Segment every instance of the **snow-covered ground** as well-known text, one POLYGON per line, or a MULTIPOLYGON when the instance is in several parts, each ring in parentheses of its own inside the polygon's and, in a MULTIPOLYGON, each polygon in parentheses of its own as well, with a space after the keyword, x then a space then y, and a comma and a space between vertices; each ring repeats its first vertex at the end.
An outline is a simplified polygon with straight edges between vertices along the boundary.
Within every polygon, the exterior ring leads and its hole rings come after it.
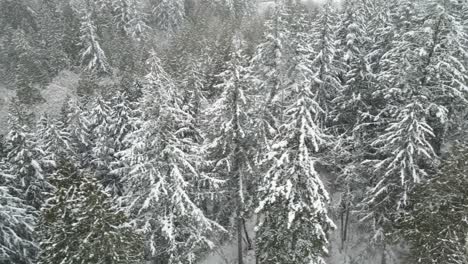
MULTIPOLYGON (((394 249, 388 249, 385 253, 385 262, 382 262, 382 255, 383 251, 380 249, 373 249, 369 245, 369 239, 368 234, 364 233, 358 228, 352 225, 349 227, 348 240, 343 248, 341 246, 341 238, 339 232, 339 224, 336 219, 336 223, 338 227, 330 236, 330 255, 327 259, 327 264, 379 264, 383 263, 390 264, 399 264, 398 254, 398 250, 394 249)), ((205 257, 199 264, 233 264, 237 263, 237 241, 235 237, 234 239, 216 248, 205 257)), ((255 264, 255 257, 254 250, 244 250, 244 264, 255 264)), ((247 228, 251 239, 254 240, 254 228, 255 224, 253 220, 247 221, 247 228)))
MULTIPOLYGON (((210 251, 207 255, 199 264, 233 264, 237 263, 237 239, 235 236, 232 240, 216 248, 211 252, 210 251)), ((255 257, 254 250, 247 250, 245 247, 244 252, 244 264, 255 264, 255 257)), ((246 221, 246 227, 253 244, 255 223, 255 219, 251 219, 248 221, 246 221)), ((246 242, 244 238, 244 245, 246 245, 246 242)))
MULTIPOLYGON (((62 71, 41 93, 46 102, 35 107, 34 111, 38 117, 41 113, 56 114, 60 113, 60 109, 67 95, 74 97, 78 82, 79 76, 73 72, 67 71, 62 71)), ((15 95, 15 90, 10 90, 0 85, 0 134, 6 133, 8 128, 7 119, 8 121, 8 111, 11 100, 15 95)))
MULTIPOLYGON (((335 223, 337 229, 330 234, 330 241, 329 256, 327 259, 327 264, 400 264, 398 248, 388 248, 385 252, 385 262, 382 262, 383 250, 370 245, 370 236, 368 232, 365 232, 356 225, 357 220, 351 217, 348 229, 347 241, 342 245, 340 232, 341 224, 336 213, 332 209, 340 207, 336 204, 340 200, 339 193, 334 190, 332 183, 336 176, 328 172, 325 168, 320 167, 316 169, 322 174, 322 180, 329 190, 331 199, 331 208, 329 212, 335 223)), ((237 241, 234 237, 232 240, 220 246, 208 254, 199 264, 233 264, 237 263, 237 241)), ((244 249, 244 264, 255 264, 255 257, 254 250, 248 251, 244 249)), ((249 235, 253 242, 255 241, 255 217, 246 222, 249 235)))

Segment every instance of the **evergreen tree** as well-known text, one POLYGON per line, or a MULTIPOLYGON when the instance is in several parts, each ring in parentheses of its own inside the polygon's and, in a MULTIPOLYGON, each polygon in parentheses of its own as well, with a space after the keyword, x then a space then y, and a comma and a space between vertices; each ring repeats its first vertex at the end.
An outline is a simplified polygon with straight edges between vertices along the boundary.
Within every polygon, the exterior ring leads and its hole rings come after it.
POLYGON ((453 147, 447 158, 443 160, 438 174, 427 182, 415 188, 411 194, 413 198, 410 210, 401 215, 397 223, 398 229, 396 233, 410 245, 410 250, 405 263, 419 263, 424 264, 441 263, 460 264, 467 263, 468 259, 465 250, 466 231, 468 224, 466 217, 467 208, 468 172, 468 150, 466 146, 462 145, 453 147))
POLYGON ((35 32, 38 28, 36 19, 37 15, 32 7, 31 9, 31 4, 26 0, 12 1, 14 0, 7 0, 0 2, 0 10, 2 10, 0 17, 0 36, 8 32, 4 29, 10 28, 14 30, 21 30, 28 33, 35 32))
POLYGON ((68 59, 64 51, 63 43, 64 35, 63 16, 59 8, 58 2, 54 0, 42 0, 40 4, 39 15, 40 13, 39 22, 39 28, 38 36, 40 43, 41 51, 41 55, 44 59, 48 70, 49 76, 53 77, 68 66, 68 59))
POLYGON ((272 147, 272 153, 268 153, 268 160, 271 167, 267 170, 260 192, 260 204, 257 210, 263 219, 258 228, 257 235, 258 257, 261 262, 288 263, 325 263, 323 259, 328 241, 326 233, 334 226, 327 214, 328 193, 323 184, 315 167, 318 162, 317 158, 312 157, 312 153, 319 151, 327 139, 316 122, 316 115, 321 111, 308 85, 300 84, 293 87, 292 95, 294 99, 285 112, 285 123, 281 127, 272 147))
POLYGON ((126 164, 124 182, 126 192, 123 197, 136 224, 145 234, 146 250, 146 259, 164 263, 195 262, 202 250, 214 247, 211 240, 214 234, 223 228, 205 216, 203 212, 196 203, 195 191, 197 186, 202 183, 209 184, 211 180, 200 174, 201 157, 196 144, 191 138, 198 132, 191 127, 191 116, 183 111, 180 98, 177 93, 174 83, 161 66, 159 59, 153 51, 148 60, 149 72, 145 79, 147 83, 143 98, 144 116, 136 121, 135 126, 139 128, 126 136, 125 141, 129 148, 120 152, 122 162, 126 164))
POLYGON ((80 46, 76 44, 80 42, 80 25, 81 25, 79 12, 73 7, 71 1, 65 1, 61 9, 62 14, 63 32, 62 46, 64 51, 69 59, 71 64, 74 66, 79 65, 80 59, 79 60, 80 50, 80 46))
POLYGON ((181 0, 153 0, 152 4, 153 8, 152 13, 155 18, 155 22, 159 29, 172 33, 178 30, 185 18, 185 1, 181 0))
POLYGON ((43 115, 40 119, 38 123, 37 130, 36 134, 38 138, 38 143, 42 150, 44 151, 43 158, 54 167, 58 161, 65 157, 71 160, 77 157, 76 156, 75 150, 73 145, 70 131, 67 130, 65 125, 61 121, 55 120, 51 118, 47 115, 43 115))
POLYGON ((76 167, 69 163, 62 161, 57 172, 51 178, 54 189, 41 212, 41 252, 38 263, 123 263, 134 263, 141 260, 142 254, 142 240, 132 229, 128 224, 128 220, 122 211, 114 208, 108 195, 100 189, 99 185, 94 178, 79 173, 76 167))
POLYGON ((89 115, 89 111, 86 109, 86 105, 82 102, 77 102, 69 98, 62 107, 62 112, 61 121, 64 125, 64 132, 69 133, 74 156, 73 160, 80 168, 84 168, 90 165, 92 158, 90 153, 91 153, 93 139, 89 115))
POLYGON ((266 22, 266 27, 265 40, 257 46, 256 51, 251 62, 251 67, 254 78, 253 83, 258 87, 257 92, 258 98, 257 102, 259 111, 256 118, 256 124, 257 136, 264 144, 263 148, 268 147, 268 142, 276 133, 281 123, 281 113, 285 98, 284 87, 288 84, 287 74, 290 67, 291 45, 289 40, 291 39, 290 20, 292 15, 291 8, 286 5, 284 1, 277 1, 275 7, 274 12, 266 22))
POLYGON ((43 103, 44 101, 43 97, 42 97, 38 86, 43 86, 49 82, 49 77, 42 59, 40 58, 38 50, 34 46, 31 39, 26 35, 24 31, 19 30, 14 33, 13 42, 15 46, 14 53, 15 51, 16 62, 14 71, 15 73, 16 95, 20 103, 31 106, 39 103, 43 103))
POLYGON ((251 15, 255 14, 255 11, 256 5, 255 1, 249 0, 215 0, 214 2, 219 5, 223 8, 229 12, 227 13, 231 15, 240 22, 242 18, 251 16, 251 15))
POLYGON ((131 103, 129 97, 123 93, 117 93, 110 101, 106 101, 102 96, 95 101, 91 110, 90 118, 91 128, 93 136, 92 150, 91 151, 93 170, 95 175, 101 182, 106 190, 113 195, 122 195, 122 184, 119 173, 112 171, 123 167, 117 156, 117 153, 129 147, 124 141, 125 136, 137 129, 132 126, 132 120, 138 116, 137 112, 132 108, 134 104, 131 103))
POLYGON ((295 24, 291 24, 293 29, 293 47, 296 55, 291 59, 295 66, 290 73, 290 79, 295 81, 284 87, 286 98, 283 114, 283 122, 272 142, 271 152, 266 154, 266 164, 267 170, 260 188, 260 202, 257 210, 262 220, 258 227, 257 233, 258 261, 263 262, 286 263, 324 263, 324 256, 327 252, 326 248, 328 243, 327 232, 335 227, 327 212, 327 205, 329 201, 328 193, 315 167, 321 160, 313 155, 325 147, 330 138, 325 133, 321 122, 324 111, 316 100, 320 91, 319 87, 322 81, 317 78, 318 73, 311 70, 310 59, 310 52, 307 48, 308 41, 304 37, 303 33, 307 31, 307 13, 299 11, 295 24))
POLYGON ((117 27, 122 30, 128 35, 135 39, 139 40, 143 37, 145 32, 148 28, 145 22, 144 17, 143 11, 141 10, 142 4, 140 0, 119 0, 117 1, 112 1, 111 3, 113 11, 116 15, 114 17, 114 21, 117 27))
POLYGON ((36 220, 35 209, 24 200, 23 191, 17 188, 17 180, 15 175, 11 173, 11 169, 9 163, 0 158, 0 263, 17 263, 32 264, 38 248, 34 240, 34 236, 36 220))
POLYGON ((95 23, 93 20, 93 14, 89 7, 83 10, 81 17, 80 38, 82 49, 80 55, 81 59, 81 63, 85 68, 86 70, 97 73, 109 73, 111 69, 107 59, 107 57, 99 42, 99 38, 96 27, 95 23))
POLYGON ((383 57, 384 61, 379 79, 382 83, 387 102, 382 111, 386 113, 388 125, 385 131, 376 138, 372 143, 377 149, 378 156, 367 161, 375 164, 375 171, 371 179, 372 187, 362 205, 370 209, 366 217, 372 217, 380 226, 390 230, 397 208, 402 209, 411 202, 408 196, 417 185, 423 182, 434 169, 441 144, 434 139, 444 140, 443 132, 454 110, 453 106, 465 102, 462 91, 466 77, 466 70, 461 66, 459 54, 462 37, 455 29, 458 25, 457 20, 451 15, 454 10, 452 4, 442 5, 437 1, 430 1, 420 6, 410 2, 400 12, 400 16, 405 19, 401 22, 407 26, 401 29, 393 42, 392 47, 383 57), (425 17, 424 24, 417 23, 420 17, 425 17))
POLYGON ((322 122, 329 120, 332 111, 331 102, 334 97, 342 91, 342 85, 338 77, 339 71, 338 63, 336 57, 338 50, 336 44, 335 24, 337 21, 337 11, 335 10, 333 1, 329 0, 324 4, 317 18, 312 24, 313 33, 309 33, 307 22, 306 23, 304 32, 300 33, 303 43, 300 48, 303 52, 311 53, 308 67, 316 76, 316 83, 311 87, 316 94, 316 100, 319 105, 325 112, 322 122))
POLYGON ((339 133, 349 132, 344 136, 357 136, 352 134, 354 128, 366 120, 366 113, 370 112, 370 103, 372 90, 370 89, 369 72, 370 66, 367 60, 368 42, 366 26, 364 20, 362 4, 352 0, 346 0, 343 4, 343 17, 338 30, 338 38, 340 42, 340 49, 337 56, 341 57, 339 68, 339 75, 343 88, 334 101, 337 108, 334 118, 341 125, 339 133))
POLYGON ((21 190, 28 205, 33 207, 38 210, 41 206, 44 200, 43 193, 48 188, 47 181, 43 172, 46 165, 43 160, 43 151, 39 145, 36 136, 32 133, 28 131, 25 127, 15 126, 9 132, 6 138, 6 153, 7 151, 6 161, 10 164, 8 174, 15 175, 15 187, 21 190))
MULTIPOLYGON (((223 82, 217 86, 223 91, 219 99, 214 102, 212 107, 207 110, 210 127, 210 131, 217 131, 206 147, 212 178, 222 179, 226 181, 222 188, 226 194, 219 198, 224 208, 216 208, 219 220, 224 223, 231 218, 235 218, 237 232, 239 264, 242 262, 243 248, 243 232, 247 232, 244 228, 244 220, 252 213, 252 194, 255 188, 252 176, 255 171, 254 156, 255 158, 254 143, 252 136, 252 114, 250 110, 252 103, 251 89, 248 77, 248 69, 245 65, 245 58, 238 52, 233 52, 227 70, 221 74, 223 82), (231 208, 236 209, 234 213, 231 208)), ((250 240, 247 247, 251 250, 250 240)))

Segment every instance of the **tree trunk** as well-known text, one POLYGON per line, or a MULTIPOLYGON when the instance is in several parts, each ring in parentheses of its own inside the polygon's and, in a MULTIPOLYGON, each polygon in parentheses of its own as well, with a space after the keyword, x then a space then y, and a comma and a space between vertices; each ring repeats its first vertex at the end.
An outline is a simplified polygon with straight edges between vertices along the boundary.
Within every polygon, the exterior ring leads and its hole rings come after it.
POLYGON ((237 212, 237 228, 238 246, 238 264, 243 264, 243 250, 242 242, 243 236, 242 238, 243 224, 243 219, 241 215, 241 207, 242 206, 238 205, 237 212))
POLYGON ((246 227, 246 222, 244 218, 242 218, 243 224, 244 235, 245 235, 247 243, 247 248, 248 250, 252 250, 253 249, 252 242, 249 236, 248 231, 246 227))
POLYGON ((385 264, 387 263, 386 258, 386 247, 385 242, 382 249, 381 264, 385 264))

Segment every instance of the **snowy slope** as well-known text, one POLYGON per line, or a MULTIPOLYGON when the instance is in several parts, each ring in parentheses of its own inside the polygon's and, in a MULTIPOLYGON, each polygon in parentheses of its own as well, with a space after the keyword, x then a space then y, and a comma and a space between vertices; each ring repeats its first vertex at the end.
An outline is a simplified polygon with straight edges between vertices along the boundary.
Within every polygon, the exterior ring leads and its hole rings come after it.
MULTIPOLYGON (((46 102, 35 107, 36 116, 39 116, 43 113, 47 113, 52 115, 60 113, 60 109, 67 95, 73 97, 78 83, 79 76, 73 72, 67 71, 62 71, 41 93, 46 102)), ((7 89, 4 87, 0 86, 0 134, 6 133, 8 126, 7 122, 8 110, 11 99, 15 96, 15 91, 7 89)))

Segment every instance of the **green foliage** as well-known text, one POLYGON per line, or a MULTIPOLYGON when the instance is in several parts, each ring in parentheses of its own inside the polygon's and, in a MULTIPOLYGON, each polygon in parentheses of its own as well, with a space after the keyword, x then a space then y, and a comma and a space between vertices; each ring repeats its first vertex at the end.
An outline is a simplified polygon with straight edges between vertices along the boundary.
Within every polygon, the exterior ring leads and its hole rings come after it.
POLYGON ((96 180, 89 176, 78 171, 76 167, 65 161, 59 165, 57 173, 51 176, 51 182, 55 188, 41 212, 40 228, 41 232, 41 245, 42 251, 39 257, 39 263, 57 264, 62 263, 78 264, 85 263, 103 264, 108 263, 127 264, 139 262, 142 257, 142 241, 140 236, 134 232, 128 224, 127 218, 123 212, 113 207, 110 197, 102 191, 96 180))

